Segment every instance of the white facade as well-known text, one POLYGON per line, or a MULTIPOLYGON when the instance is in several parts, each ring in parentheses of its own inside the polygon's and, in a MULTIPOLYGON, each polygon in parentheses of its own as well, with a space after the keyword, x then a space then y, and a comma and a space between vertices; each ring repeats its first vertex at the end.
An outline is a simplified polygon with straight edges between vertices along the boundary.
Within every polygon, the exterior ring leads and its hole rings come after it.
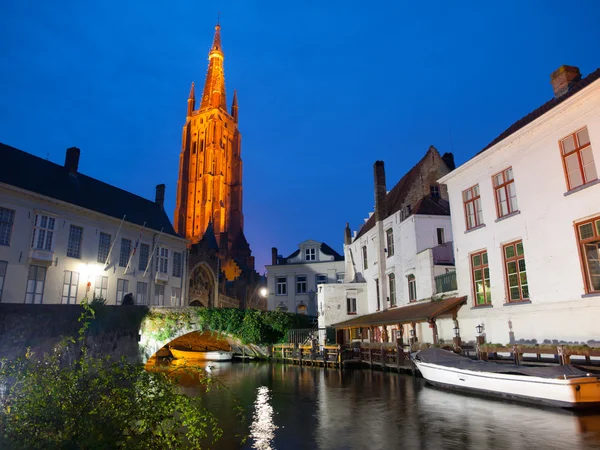
POLYGON ((343 281, 344 273, 344 262, 342 257, 320 242, 308 240, 299 244, 299 249, 287 258, 276 258, 277 264, 267 265, 268 310, 274 310, 278 309, 316 316, 317 312, 316 298, 318 285, 335 283, 343 281))
POLYGON ((431 299, 435 293, 435 276, 454 270, 451 242, 453 238, 450 216, 444 215, 424 215, 414 214, 403 220, 400 210, 383 220, 383 241, 385 260, 379 261, 379 247, 378 226, 374 227, 346 247, 353 257, 347 264, 354 264, 353 270, 357 275, 356 279, 366 282, 367 290, 365 313, 371 313, 392 307, 406 305, 413 301, 431 299), (415 291, 412 300, 409 290, 409 281, 414 278, 415 291), (394 278, 395 296, 390 293, 390 275, 394 278), (383 282, 379 281, 381 263, 385 266, 384 270, 385 278, 383 282), (393 240, 393 252, 388 242, 389 229, 393 240), (365 261, 363 248, 366 248, 367 257, 365 261))
MULTIPOLYGON (((438 181, 447 184, 451 210, 459 294, 468 296, 468 303, 460 309, 458 316, 463 341, 474 340, 476 326, 482 323, 487 342, 504 344, 522 339, 575 341, 600 340, 598 321, 600 317, 600 278, 592 280, 590 271, 600 276, 600 187, 596 175, 600 170, 600 80, 596 80, 524 127, 500 141, 438 181), (589 183, 570 190, 565 167, 568 163, 563 157, 562 140, 585 128, 588 132, 591 151, 587 147, 582 157, 589 183), (493 177, 511 167, 514 185, 508 190, 509 196, 517 194, 511 209, 503 203, 499 214, 496 196, 493 177), (477 184, 479 189, 481 212, 480 220, 471 222, 472 229, 468 230, 463 193, 477 184), (484 282, 478 285, 479 296, 475 298, 473 255, 487 251, 489 290, 484 282), (506 244, 510 258, 516 248, 520 254, 519 275, 509 277, 507 271, 513 271, 515 260, 505 260, 506 244), (596 218, 585 230, 588 246, 581 242, 578 223, 596 218), (522 246, 510 248, 513 242, 521 242, 522 246), (491 299, 482 296, 484 291, 491 293, 491 299), (509 295, 509 282, 513 289, 509 295)), ((579 184, 580 167, 573 166, 571 178, 574 185, 579 184)), ((583 130, 580 145, 585 148, 586 136, 583 130)), ((475 263, 483 264, 483 259, 476 259, 475 263)))
POLYGON ((326 329, 332 325, 350 319, 355 316, 363 315, 368 313, 367 306, 367 289, 365 283, 342 283, 344 284, 319 285, 318 290, 318 314, 319 342, 324 345, 326 338, 326 329))
POLYGON ((91 301, 94 294, 105 298, 108 305, 120 304, 125 294, 132 293, 136 304, 174 306, 179 306, 186 297, 187 273, 186 240, 181 238, 132 224, 125 219, 117 237, 121 220, 67 203, 0 183, 0 301, 7 303, 78 304, 85 296, 91 301), (110 236, 110 244, 114 244, 106 265, 104 255, 108 250, 106 236, 110 236), (143 259, 151 260, 146 272, 143 259), (133 256, 129 258, 138 239, 139 243, 133 256))

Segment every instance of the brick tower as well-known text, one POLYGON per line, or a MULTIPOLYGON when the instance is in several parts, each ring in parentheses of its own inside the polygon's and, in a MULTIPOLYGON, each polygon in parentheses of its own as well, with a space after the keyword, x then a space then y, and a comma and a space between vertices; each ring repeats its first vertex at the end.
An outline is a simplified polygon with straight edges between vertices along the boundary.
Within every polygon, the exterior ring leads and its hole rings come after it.
POLYGON ((174 216, 175 230, 193 243, 199 243, 211 222, 215 235, 220 238, 220 248, 225 251, 230 251, 239 234, 243 232, 241 136, 238 129, 238 112, 237 97, 235 91, 230 111, 227 111, 223 60, 224 56, 221 45, 220 26, 216 25, 212 47, 209 52, 209 61, 205 84, 199 107, 196 109, 195 89, 193 82, 187 104, 187 115, 183 131, 176 205, 174 216))

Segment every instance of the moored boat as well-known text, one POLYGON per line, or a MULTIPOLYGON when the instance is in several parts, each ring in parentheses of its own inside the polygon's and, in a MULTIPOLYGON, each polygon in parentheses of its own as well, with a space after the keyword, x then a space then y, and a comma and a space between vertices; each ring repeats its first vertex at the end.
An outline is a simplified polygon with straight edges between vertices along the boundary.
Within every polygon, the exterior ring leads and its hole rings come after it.
POLYGON ((233 352, 219 351, 221 350, 213 351, 200 351, 186 350, 169 347, 169 349, 174 358, 179 359, 191 360, 200 361, 231 361, 233 357, 233 352))
POLYGON ((434 386, 485 395, 565 408, 579 408, 600 407, 600 377, 586 372, 570 365, 560 366, 529 367, 475 360, 458 355, 450 351, 434 348, 418 351, 413 357, 413 361, 425 379, 434 386))

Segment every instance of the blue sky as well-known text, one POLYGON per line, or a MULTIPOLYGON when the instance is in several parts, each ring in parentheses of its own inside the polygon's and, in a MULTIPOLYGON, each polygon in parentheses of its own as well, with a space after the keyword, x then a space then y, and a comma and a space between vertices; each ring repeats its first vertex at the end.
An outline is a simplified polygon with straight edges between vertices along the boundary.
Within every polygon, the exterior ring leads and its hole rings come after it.
POLYGON ((579 66, 584 76, 599 67, 600 3, 596 0, 567 1, 546 0, 382 2, 304 0, 300 2, 234 1, 118 2, 3 0, 0 11, 0 141, 61 164, 67 147, 76 146, 82 150, 79 171, 153 200, 155 184, 166 183, 166 211, 173 217, 182 129, 191 80, 203 86, 216 18, 220 10, 228 103, 235 88, 238 92, 244 168, 244 201, 245 231, 260 272, 270 263, 270 248, 275 245, 286 256, 306 239, 322 240, 341 252, 345 222, 357 230, 373 208, 373 162, 384 159, 389 190, 434 144, 441 153, 452 151, 458 164, 465 162, 511 124, 552 97, 549 74, 563 64, 579 66))

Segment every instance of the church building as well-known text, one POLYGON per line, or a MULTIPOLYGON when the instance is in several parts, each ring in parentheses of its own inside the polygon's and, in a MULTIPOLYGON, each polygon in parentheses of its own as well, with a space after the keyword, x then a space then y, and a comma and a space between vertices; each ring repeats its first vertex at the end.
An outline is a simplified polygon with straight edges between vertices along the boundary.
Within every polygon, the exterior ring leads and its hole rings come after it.
POLYGON ((224 72, 224 55, 221 44, 220 25, 217 24, 212 45, 209 52, 209 62, 204 88, 196 110, 195 84, 192 83, 187 105, 187 114, 183 129, 174 224, 176 232, 191 243, 189 267, 190 290, 188 303, 201 306, 237 306, 237 300, 240 307, 259 307, 261 301, 258 291, 260 276, 254 269, 254 259, 243 231, 241 135, 238 128, 238 111, 237 96, 234 90, 231 108, 227 108, 224 72))

